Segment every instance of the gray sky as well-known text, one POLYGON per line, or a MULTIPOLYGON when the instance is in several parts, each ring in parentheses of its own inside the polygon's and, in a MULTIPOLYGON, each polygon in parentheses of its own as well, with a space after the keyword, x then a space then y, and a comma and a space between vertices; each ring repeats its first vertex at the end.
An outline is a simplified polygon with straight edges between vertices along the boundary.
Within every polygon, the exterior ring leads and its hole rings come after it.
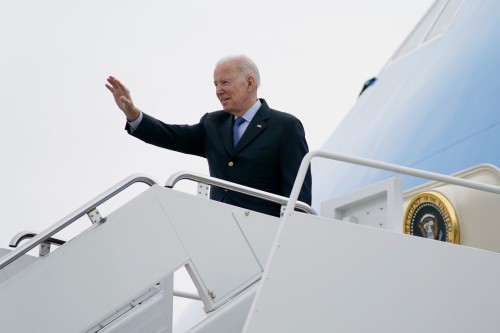
POLYGON ((169 123, 195 123, 206 112, 220 109, 213 85, 212 72, 217 59, 230 54, 246 54, 256 62, 261 72, 262 82, 259 97, 265 98, 271 107, 294 114, 303 121, 310 149, 319 149, 328 136, 353 105, 364 82, 377 74, 434 1, 430 0, 346 0, 270 0, 238 1, 234 0, 148 1, 113 0, 107 1, 19 0, 3 0, 0 4, 0 98, 3 108, 3 126, 0 136, 2 167, 0 188, 2 217, 0 233, 0 247, 6 247, 11 237, 22 230, 40 231, 64 217, 117 182, 134 173, 145 173, 162 184, 175 171, 186 169, 204 173, 208 171, 204 160, 147 145, 127 135, 124 129, 124 118, 104 86, 107 75, 115 75, 130 88, 135 104, 144 111, 169 123))

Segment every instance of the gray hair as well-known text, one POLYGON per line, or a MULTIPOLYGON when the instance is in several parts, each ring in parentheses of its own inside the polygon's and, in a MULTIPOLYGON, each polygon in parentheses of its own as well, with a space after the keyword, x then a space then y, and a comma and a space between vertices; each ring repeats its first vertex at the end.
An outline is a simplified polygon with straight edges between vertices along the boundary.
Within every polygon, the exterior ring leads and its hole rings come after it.
POLYGON ((231 56, 227 56, 219 60, 216 65, 219 65, 228 62, 235 61, 237 67, 241 73, 245 77, 249 75, 254 77, 257 88, 260 86, 260 75, 257 67, 255 63, 248 57, 244 55, 233 55, 231 56))

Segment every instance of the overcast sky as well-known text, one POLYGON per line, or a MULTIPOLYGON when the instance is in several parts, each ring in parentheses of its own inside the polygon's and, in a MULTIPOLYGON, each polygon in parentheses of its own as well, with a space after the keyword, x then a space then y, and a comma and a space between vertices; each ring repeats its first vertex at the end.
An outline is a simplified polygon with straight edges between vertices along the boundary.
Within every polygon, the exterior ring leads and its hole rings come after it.
POLYGON ((232 54, 247 54, 260 68, 262 85, 259 94, 273 108, 294 114, 303 122, 310 149, 318 149, 354 104, 364 81, 377 75, 434 0, 307 0, 266 0, 242 1, 232 0, 152 1, 102 0, 70 1, 1 0, 0 5, 0 100, 3 107, 0 140, 2 158, 0 247, 6 247, 11 237, 22 230, 40 231, 64 217, 117 182, 134 173, 147 174, 162 184, 173 172, 186 169, 208 174, 205 160, 149 146, 127 135, 124 129, 124 118, 104 86, 107 75, 115 75, 130 88, 135 104, 144 111, 169 123, 195 123, 206 112, 220 109, 213 85, 213 68, 219 58, 232 54))

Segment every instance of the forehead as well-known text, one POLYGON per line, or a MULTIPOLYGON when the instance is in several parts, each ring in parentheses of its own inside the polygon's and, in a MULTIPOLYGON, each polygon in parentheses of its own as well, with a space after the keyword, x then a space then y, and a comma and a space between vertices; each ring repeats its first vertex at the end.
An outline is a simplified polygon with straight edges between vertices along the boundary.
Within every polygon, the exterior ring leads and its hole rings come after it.
POLYGON ((217 65, 214 71, 214 80, 218 80, 224 78, 233 77, 237 75, 238 74, 237 65, 234 61, 229 61, 217 65))

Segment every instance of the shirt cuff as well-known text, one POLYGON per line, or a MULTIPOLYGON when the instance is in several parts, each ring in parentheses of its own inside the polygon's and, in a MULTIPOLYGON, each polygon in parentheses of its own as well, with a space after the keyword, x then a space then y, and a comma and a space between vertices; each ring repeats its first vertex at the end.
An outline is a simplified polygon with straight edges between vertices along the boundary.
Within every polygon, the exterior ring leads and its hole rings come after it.
POLYGON ((132 122, 128 122, 132 130, 132 132, 136 130, 139 126, 143 118, 143 114, 142 111, 141 111, 138 117, 133 121, 132 122))

